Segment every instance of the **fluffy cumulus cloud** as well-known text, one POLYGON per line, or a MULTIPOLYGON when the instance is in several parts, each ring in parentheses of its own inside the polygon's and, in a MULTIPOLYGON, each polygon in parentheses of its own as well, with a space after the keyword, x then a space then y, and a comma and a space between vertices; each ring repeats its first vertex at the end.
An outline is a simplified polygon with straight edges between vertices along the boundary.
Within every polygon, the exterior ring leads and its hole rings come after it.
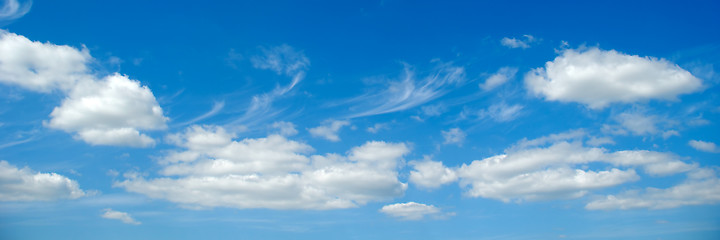
POLYGON ((654 188, 650 187, 643 191, 637 190, 632 190, 626 191, 617 195, 610 195, 592 201, 586 205, 586 209, 593 210, 632 209, 636 208, 663 209, 685 206, 715 204, 720 203, 720 179, 714 169, 700 168, 689 173, 687 180, 677 185, 664 189, 654 188))
POLYGON ((409 163, 414 169, 410 172, 409 181, 411 183, 426 188, 437 188, 445 184, 457 181, 457 175, 455 171, 446 167, 440 161, 433 161, 427 158, 422 161, 413 161, 409 163))
POLYGON ((139 82, 132 80, 122 75, 116 74, 107 77, 101 81, 93 81, 77 84, 60 106, 55 108, 50 115, 52 118, 47 125, 52 128, 60 129, 70 132, 77 132, 77 137, 91 144, 98 145, 120 145, 140 147, 150 146, 154 144, 154 140, 138 131, 148 129, 161 129, 166 127, 163 112, 149 88, 141 86, 139 82))
POLYGON ((345 154, 308 155, 314 149, 306 144, 290 140, 278 135, 272 135, 262 138, 235 140, 235 135, 218 126, 192 126, 182 133, 169 136, 167 140, 185 149, 170 153, 161 160, 161 177, 147 179, 138 174, 128 174, 129 178, 114 184, 131 192, 141 193, 153 198, 165 199, 189 207, 217 207, 291 209, 330 209, 355 207, 371 201, 386 200, 403 195, 407 185, 398 180, 398 169, 409 149, 404 143, 368 142, 352 149, 345 154))
POLYGON ((313 128, 308 129, 312 136, 324 138, 330 141, 335 142, 341 141, 340 140, 338 133, 342 127, 350 125, 350 122, 345 120, 335 120, 331 121, 326 121, 325 125, 323 125, 313 128))
POLYGON ((78 50, 72 47, 32 41, 23 36, 0 30, 0 83, 15 85, 34 91, 43 92, 50 92, 54 90, 62 90, 67 91, 74 87, 77 82, 91 79, 87 65, 92 59, 87 49, 78 50))
POLYGON ((718 147, 715 143, 698 140, 690 140, 688 143, 691 147, 697 150, 705 152, 716 153, 720 153, 720 147, 718 147))
POLYGON ((128 213, 124 212, 117 211, 107 208, 109 209, 104 209, 104 213, 100 216, 107 219, 113 219, 122 221, 122 222, 127 224, 138 225, 142 223, 138 221, 137 221, 131 217, 128 213))
POLYGON ((76 133, 75 137, 93 145, 111 145, 145 147, 154 145, 155 141, 139 130, 152 130, 165 128, 167 119, 149 88, 123 75, 116 73, 99 79, 90 71, 88 64, 93 61, 87 49, 79 50, 72 47, 30 41, 25 37, 0 30, 0 83, 15 85, 32 91, 45 92, 58 91, 66 96, 61 105, 55 108, 50 115, 51 119, 46 126, 72 133, 76 133))
POLYGON ((593 109, 601 109, 612 103, 628 103, 652 99, 675 100, 678 95, 695 92, 702 88, 702 81, 694 76, 689 72, 664 59, 629 55, 612 50, 607 51, 596 48, 580 49, 565 49, 561 55, 546 63, 545 67, 535 69, 525 74, 525 84, 529 91, 550 101, 577 102, 588 106, 593 109))
POLYGON ((411 173, 411 182, 425 187, 433 187, 450 182, 456 177, 468 196, 496 199, 507 202, 514 201, 578 198, 584 196, 592 190, 604 188, 638 180, 637 167, 650 176, 665 176, 690 171, 697 168, 697 164, 685 162, 673 154, 641 150, 632 150, 611 152, 602 148, 586 146, 582 139, 588 138, 583 131, 573 131, 530 140, 523 140, 507 150, 505 154, 500 154, 453 168, 449 168, 438 162, 413 165, 414 169, 411 173), (585 168, 590 164, 606 165, 606 167, 596 170, 585 168))
POLYGON ((428 205, 420 203, 412 202, 405 203, 392 204, 384 206, 379 211, 390 216, 404 220, 421 220, 427 217, 431 217, 436 219, 443 218, 454 215, 454 213, 443 213, 440 208, 438 208, 432 205, 428 205))
POLYGON ((485 91, 489 91, 497 87, 514 78, 518 70, 517 68, 511 67, 504 67, 499 69, 496 73, 487 78, 485 82, 480 84, 479 87, 485 91))
POLYGON ((84 191, 80 189, 77 182, 66 177, 55 173, 41 173, 35 172, 28 168, 19 169, 5 161, 0 161, 0 201, 49 201, 63 199, 76 199, 87 195, 84 191))

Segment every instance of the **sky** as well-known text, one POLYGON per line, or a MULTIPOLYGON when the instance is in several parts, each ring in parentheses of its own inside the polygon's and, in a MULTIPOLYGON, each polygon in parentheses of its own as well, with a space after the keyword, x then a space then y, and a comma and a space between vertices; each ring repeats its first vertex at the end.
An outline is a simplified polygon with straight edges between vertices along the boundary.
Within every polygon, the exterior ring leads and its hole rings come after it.
POLYGON ((0 239, 720 239, 720 17, 718 1, 549 1, 237 1, 50 1, 0 0, 0 239))

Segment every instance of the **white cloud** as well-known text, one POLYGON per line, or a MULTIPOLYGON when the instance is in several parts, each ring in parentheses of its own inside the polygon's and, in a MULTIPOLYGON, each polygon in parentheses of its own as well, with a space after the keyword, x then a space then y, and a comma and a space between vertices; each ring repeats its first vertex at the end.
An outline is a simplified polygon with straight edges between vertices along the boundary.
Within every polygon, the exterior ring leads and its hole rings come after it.
POLYGON ((409 181, 410 182, 424 188, 437 188, 442 185, 457 181, 457 176, 455 171, 444 166, 442 162, 431 160, 427 158, 422 161, 413 161, 409 163, 414 169, 410 172, 409 181))
POLYGON ((19 3, 17 0, 3 0, 4 5, 0 9, 0 21, 13 20, 21 17, 28 13, 31 8, 32 4, 32 0, 29 0, 24 4, 19 3))
POLYGON ((697 164, 685 162, 673 154, 641 150, 634 150, 610 152, 602 148, 584 146, 583 141, 588 136, 582 129, 529 140, 524 139, 507 149, 505 154, 497 155, 449 169, 438 162, 426 162, 422 164, 410 163, 414 168, 410 174, 410 181, 414 184, 431 188, 457 180, 461 186, 465 188, 467 196, 496 199, 507 202, 515 201, 579 198, 594 190, 638 180, 639 176, 634 169, 639 168, 651 176, 662 176, 691 171, 698 168, 697 164), (602 167, 596 170, 587 168, 591 164, 602 167))
POLYGON ((223 109, 225 105, 225 101, 217 101, 215 102, 214 102, 213 106, 210 111, 207 112, 184 123, 179 124, 177 124, 182 126, 192 124, 199 121, 209 118, 217 114, 223 109))
POLYGON ((525 84, 529 91, 550 101, 573 102, 582 103, 593 109, 601 109, 612 103, 629 103, 651 99, 676 100, 678 95, 695 92, 702 88, 702 81, 678 66, 664 59, 623 54, 613 50, 607 51, 596 48, 590 48, 582 50, 567 49, 552 61, 546 63, 545 67, 535 69, 525 75, 525 84))
POLYGON ((446 131, 441 131, 442 134, 444 139, 444 144, 453 144, 462 145, 465 139, 466 135, 467 134, 460 129, 458 128, 453 128, 446 131))
POLYGON ((519 117, 522 113, 523 106, 518 104, 512 105, 508 105, 504 102, 500 102, 492 105, 487 108, 482 110, 478 113, 479 117, 484 118, 490 118, 497 122, 506 122, 511 121, 519 117))
POLYGON ((253 57, 251 60, 255 68, 275 71, 277 74, 291 77, 291 82, 283 87, 279 85, 269 92, 253 96, 250 105, 243 117, 239 118, 236 122, 241 122, 252 121, 259 122, 277 114, 278 112, 273 112, 272 107, 272 103, 277 99, 284 96, 293 89, 299 83, 305 78, 305 72, 310 67, 310 62, 303 52, 296 50, 290 46, 284 44, 276 47, 262 49, 263 55, 253 57))
POLYGON ((295 127, 295 124, 294 124, 290 122, 281 121, 277 121, 279 122, 274 122, 271 127, 278 130, 278 134, 284 136, 292 136, 297 134, 298 132, 295 127))
POLYGON ((383 129, 387 129, 388 128, 388 124, 380 123, 376 123, 374 126, 370 127, 367 128, 367 131, 372 133, 376 133, 383 129))
POLYGON ((421 79, 417 79, 415 72, 410 66, 406 65, 404 70, 404 74, 399 81, 389 81, 389 85, 378 91, 360 96, 348 101, 359 105, 353 108, 360 109, 349 117, 350 118, 377 115, 388 113, 401 111, 412 108, 431 101, 446 94, 449 86, 459 84, 465 80, 465 69, 447 63, 440 64, 430 73, 425 76, 421 79))
POLYGON ((91 79, 87 65, 93 60, 87 49, 79 50, 69 46, 56 45, 49 43, 33 42, 23 36, 0 30, 0 82, 19 86, 31 90, 41 92, 50 92, 54 90, 61 90, 66 91, 72 88, 79 81, 86 81, 91 79))
POLYGON ((662 116, 649 114, 636 110, 631 110, 617 114, 613 114, 612 119, 617 124, 604 124, 602 130, 605 134, 622 135, 630 134, 638 136, 660 136, 664 139, 667 139, 673 136, 679 136, 680 134, 677 130, 667 129, 679 123, 677 122, 662 116))
POLYGON ((630 209, 638 208, 661 209, 674 208, 684 206, 714 204, 720 203, 720 180, 714 170, 708 169, 698 169, 688 174, 688 179, 684 182, 666 189, 651 188, 646 188, 645 191, 632 190, 626 191, 618 195, 609 195, 603 198, 592 201, 586 205, 586 209, 593 210, 630 209))
POLYGON ((109 208, 108 209, 104 209, 104 213, 100 216, 107 219, 114 219, 122 221, 123 223, 135 225, 139 225, 142 223, 138 221, 137 221, 131 217, 128 213, 124 212, 116 211, 109 208))
POLYGON ((77 182, 66 177, 55 173, 37 173, 28 168, 19 169, 5 161, 0 161, 0 201, 50 201, 62 199, 76 199, 87 195, 84 191, 80 189, 77 182))
POLYGON ((501 39, 501 44, 504 46, 511 48, 521 48, 525 49, 530 48, 530 43, 531 43, 535 42, 535 38, 533 36, 529 35, 523 35, 523 38, 511 38, 505 37, 501 39))
POLYGON ((658 133, 659 131, 656 126, 658 120, 656 116, 650 115, 646 115, 638 113, 632 112, 625 112, 615 116, 616 119, 624 129, 628 130, 635 135, 653 135, 658 133))
POLYGON ((511 67, 502 67, 494 74, 487 78, 485 82, 480 84, 479 87, 485 91, 489 91, 497 87, 514 78, 519 68, 511 67))
POLYGON ((674 130, 666 130, 668 131, 664 131, 662 134, 663 139, 667 139, 673 136, 680 136, 680 133, 678 131, 674 130))
POLYGON ((715 143, 711 142, 707 142, 699 140, 690 140, 688 143, 691 147, 697 150, 705 152, 716 153, 720 153, 720 147, 718 147, 715 143))
POLYGON ((45 123, 48 127, 76 133, 75 137, 93 145, 112 145, 142 147, 153 146, 155 141, 139 131, 146 130, 165 129, 167 120, 150 89, 136 81, 117 73, 99 79, 91 73, 88 66, 93 60, 87 49, 79 50, 69 46, 63 46, 46 43, 34 42, 22 36, 0 30, 0 82, 19 86, 34 91, 45 92, 59 91, 66 96, 61 105, 52 110, 50 122, 45 123))
POLYGON ((304 54, 302 51, 298 51, 288 45, 284 44, 270 48, 262 48, 263 55, 253 57, 251 60, 253 67, 260 69, 266 69, 274 71, 278 74, 283 74, 292 77, 306 70, 310 65, 310 61, 304 54))
POLYGON ((122 187, 131 192, 141 193, 153 198, 165 199, 190 207, 221 207, 248 208, 293 209, 330 209, 356 207, 371 201, 386 200, 403 195, 408 185, 399 181, 397 169, 402 162, 402 157, 410 151, 403 143, 369 142, 351 149, 346 155, 332 154, 307 156, 314 149, 306 144, 286 139, 278 134, 262 138, 234 140, 235 135, 227 132, 224 128, 215 126, 192 126, 183 133, 169 136, 169 141, 186 149, 171 152, 160 161, 162 168, 159 173, 166 176, 152 179, 146 179, 138 174, 131 174, 123 181, 115 182, 115 186, 122 187))
POLYGON ((421 112, 426 116, 439 116, 446 111, 447 111, 447 107, 445 105, 441 104, 433 104, 435 105, 422 106, 421 108, 421 112))
POLYGON ((137 130, 145 130, 164 129, 166 118, 149 88, 141 86, 139 82, 130 79, 122 75, 116 74, 107 77, 101 81, 84 82, 76 85, 60 106, 55 108, 50 115, 51 119, 47 125, 49 127, 64 130, 68 132, 78 132, 77 137, 93 145, 115 145, 139 147, 153 146, 155 141, 137 130))
POLYGON ((337 142, 341 140, 337 134, 342 127, 350 125, 350 121, 340 120, 334 120, 332 121, 327 121, 324 125, 313 128, 308 129, 312 136, 317 137, 321 137, 333 142, 337 142))
POLYGON ((421 220, 426 217, 443 218, 454 215, 454 213, 443 213, 440 208, 438 208, 432 205, 428 205, 414 202, 409 202, 405 203, 399 203, 387 205, 383 206, 379 211, 390 216, 404 220, 421 220))

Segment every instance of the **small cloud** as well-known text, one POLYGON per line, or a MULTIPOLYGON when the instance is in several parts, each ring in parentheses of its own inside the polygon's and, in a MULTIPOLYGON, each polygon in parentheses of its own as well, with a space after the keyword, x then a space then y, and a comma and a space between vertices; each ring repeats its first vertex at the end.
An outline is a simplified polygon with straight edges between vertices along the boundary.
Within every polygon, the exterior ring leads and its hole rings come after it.
POLYGON ((511 67, 504 67, 499 69, 496 73, 487 78, 485 82, 479 85, 480 88, 486 91, 489 91, 497 87, 514 78, 519 68, 511 67))
POLYGON ((381 130, 384 129, 389 129, 388 124, 382 123, 376 123, 374 126, 370 127, 367 128, 367 131, 372 133, 376 133, 381 130))
POLYGON ((428 205, 414 202, 410 202, 406 203, 400 203, 383 206, 379 211, 390 216, 404 220, 421 220, 427 217, 431 217, 437 219, 441 219, 446 218, 450 216, 454 216, 456 214, 453 212, 447 213, 443 213, 440 208, 438 208, 432 205, 428 205))
POLYGON ((333 142, 337 142, 341 140, 337 134, 342 127, 350 125, 350 122, 345 120, 336 120, 334 121, 326 121, 326 124, 318 127, 308 129, 312 136, 317 137, 321 137, 333 142))
POLYGON ((680 136, 679 132, 675 130, 670 130, 663 132, 662 136, 664 138, 662 139, 667 139, 673 136, 680 136))
POLYGON ((122 221, 123 223, 135 225, 139 225, 142 223, 138 221, 137 221, 131 217, 128 213, 125 212, 115 211, 109 208, 103 210, 106 211, 100 216, 107 219, 114 219, 122 221))
POLYGON ((442 134, 444 138, 445 139, 444 144, 456 144, 461 147, 463 141, 465 140, 466 134, 461 129, 457 128, 453 128, 446 131, 442 131, 442 134))
POLYGON ((692 140, 687 143, 691 146, 691 147, 699 151, 714 153, 720 153, 720 149, 715 143, 711 142, 707 142, 699 140, 692 140))
POLYGON ((523 37, 521 38, 511 38, 505 37, 501 40, 501 44, 504 46, 511 48, 521 48, 526 49, 531 47, 530 44, 531 43, 535 42, 537 40, 531 35, 523 35, 523 37))
POLYGON ((440 104, 433 104, 435 105, 430 105, 421 107, 421 112, 422 110, 423 115, 431 117, 434 116, 439 116, 443 113, 447 111, 447 109, 444 105, 440 104))
POLYGON ((508 105, 503 102, 494 104, 487 108, 480 111, 478 116, 481 118, 490 118, 497 122, 506 122, 511 121, 519 117, 522 113, 523 106, 518 104, 512 105, 508 105))
POLYGON ((294 124, 290 122, 278 121, 279 122, 275 122, 272 124, 272 128, 277 129, 279 134, 283 136, 292 136, 297 134, 298 132, 295 127, 295 124, 294 124))

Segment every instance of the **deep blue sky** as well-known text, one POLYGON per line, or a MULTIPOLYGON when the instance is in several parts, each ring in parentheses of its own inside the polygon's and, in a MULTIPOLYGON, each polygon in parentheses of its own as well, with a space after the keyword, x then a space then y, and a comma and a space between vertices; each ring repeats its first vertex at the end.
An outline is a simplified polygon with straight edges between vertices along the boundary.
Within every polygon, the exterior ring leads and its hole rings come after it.
POLYGON ((720 127, 719 69, 720 63, 720 6, 717 2, 613 1, 301 1, 171 1, 34 1, 4 0, 0 14, 0 239, 340 239, 720 239, 720 127))

